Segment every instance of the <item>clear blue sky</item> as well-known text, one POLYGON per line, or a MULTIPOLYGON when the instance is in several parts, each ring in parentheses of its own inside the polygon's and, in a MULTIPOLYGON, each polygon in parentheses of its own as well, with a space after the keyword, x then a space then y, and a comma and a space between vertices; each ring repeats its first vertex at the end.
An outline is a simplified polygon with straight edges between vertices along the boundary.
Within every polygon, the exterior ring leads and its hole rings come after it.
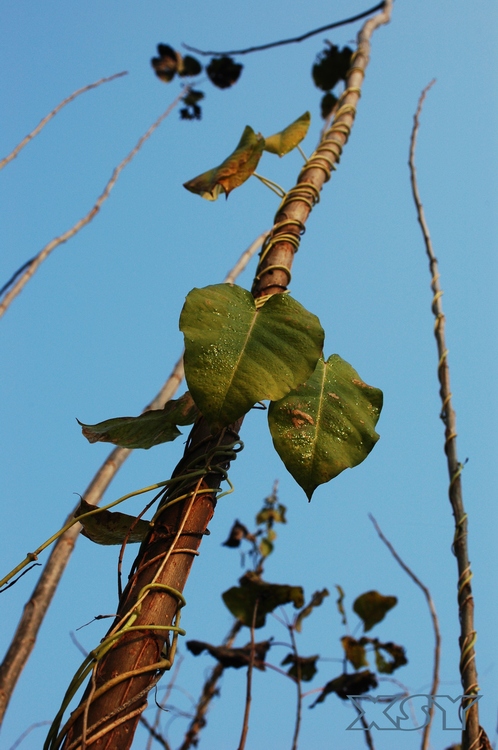
MULTIPOLYGON (((246 447, 230 471, 236 492, 221 501, 186 590, 188 604, 183 619, 189 637, 220 643, 231 622, 219 595, 242 574, 237 553, 220 546, 236 516, 249 526, 276 478, 289 515, 266 571, 267 580, 304 586, 308 598, 317 588, 343 586, 349 607, 357 595, 372 588, 399 598, 399 604, 373 633, 406 646, 409 664, 395 674, 413 692, 426 692, 431 680, 433 638, 425 600, 380 543, 366 514, 373 513, 396 548, 433 593, 443 632, 442 692, 460 695, 457 665, 456 563, 450 551, 453 536, 438 394, 429 273, 410 193, 407 162, 409 136, 419 92, 434 76, 437 80, 424 109, 418 149, 419 183, 441 270, 454 403, 457 414, 464 494, 469 520, 478 637, 477 662, 482 690, 481 720, 493 740, 497 704, 496 621, 496 381, 497 373, 496 152, 496 5, 489 0, 476 3, 396 0, 392 23, 376 33, 356 125, 339 167, 312 215, 293 269, 292 295, 319 317, 326 332, 325 354, 338 353, 369 383, 384 390, 385 405, 378 427, 381 439, 365 463, 317 490, 310 505, 273 451, 263 411, 251 412, 242 429, 246 447)), ((218 91, 206 82, 202 122, 181 122, 173 112, 124 172, 98 217, 70 243, 56 250, 0 321, 2 360, 2 510, 0 566, 5 573, 60 525, 110 449, 85 443, 74 417, 90 424, 112 416, 137 414, 161 386, 182 348, 177 318, 188 290, 220 281, 246 246, 270 224, 279 200, 255 179, 213 205, 185 191, 182 183, 218 163, 234 148, 246 124, 268 136, 309 109, 314 119, 303 149, 311 153, 320 131, 319 92, 311 83, 310 68, 326 37, 341 46, 354 40, 357 24, 295 45, 245 57, 242 78, 231 91, 218 91)), ((84 84, 126 69, 130 75, 82 96, 62 111, 1 175, 0 282, 88 211, 114 168, 179 91, 177 81, 167 86, 156 80, 149 63, 158 42, 215 49, 237 48, 296 35, 365 9, 344 0, 305 3, 296 13, 283 1, 165 3, 20 1, 2 6, 1 155, 7 154, 59 101, 84 84)), ((53 718, 81 657, 68 634, 97 615, 116 611, 116 551, 80 539, 7 715, 0 744, 7 749, 29 724, 53 718)), ((275 672, 255 675, 253 711, 247 749, 291 747, 295 687, 275 672)), ((361 735, 343 731, 354 715, 332 695, 324 704, 304 713, 301 748, 363 748, 361 735)), ((231 750, 238 743, 245 687, 243 671, 225 674, 221 698, 212 709, 202 747, 231 750)), ((107 492, 106 500, 168 477, 182 451, 182 440, 132 456, 107 492)), ((342 631, 332 595, 304 626, 299 645, 302 654, 339 658, 342 631)), ((35 569, 2 597, 1 646, 7 645, 38 573, 35 569)), ((294 152, 282 160, 265 154, 258 171, 290 188, 303 162, 294 152)), ((212 658, 186 656, 177 684, 195 696, 212 658)), ((381 748, 419 747, 416 733, 382 735, 381 748)), ((77 633, 82 645, 90 650, 104 634, 108 623, 98 622, 77 633)), ((340 663, 324 660, 311 687, 319 687, 340 673, 340 663)), ((433 747, 443 748, 456 741, 456 733, 434 731, 433 747)), ((273 619, 261 635, 286 640, 285 633, 273 619)), ((22 747, 41 747, 44 728, 33 731, 22 747)), ((173 746, 179 744, 183 722, 176 720, 169 730, 173 746)), ((287 651, 275 647, 269 659, 277 665, 287 651)), ((255 262, 239 281, 250 288, 255 262)), ((187 711, 190 701, 177 690, 177 703, 187 711)), ((124 511, 142 508, 139 499, 124 511)), ((145 747, 142 732, 135 747, 145 747)))

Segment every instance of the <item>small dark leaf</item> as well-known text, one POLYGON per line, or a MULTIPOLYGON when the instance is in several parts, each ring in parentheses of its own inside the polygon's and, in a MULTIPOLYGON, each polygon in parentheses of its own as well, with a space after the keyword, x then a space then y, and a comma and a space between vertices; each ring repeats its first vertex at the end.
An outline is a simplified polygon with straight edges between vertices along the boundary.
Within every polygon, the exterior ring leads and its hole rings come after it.
POLYGON ((342 624, 347 626, 347 618, 345 609, 343 603, 345 597, 345 593, 340 585, 335 585, 336 588, 339 594, 339 597, 336 601, 337 608, 342 617, 342 624))
POLYGON ((242 65, 234 62, 233 58, 226 56, 212 59, 206 68, 206 72, 209 78, 214 85, 219 88, 224 89, 231 87, 239 78, 244 65, 242 65))
POLYGON ((321 115, 324 120, 329 116, 332 111, 338 100, 336 96, 330 92, 326 92, 322 98, 320 103, 321 111, 321 115))
MULTIPOLYGON (((197 656, 206 650, 225 668, 231 667, 236 669, 248 666, 250 662, 251 654, 251 642, 242 648, 231 648, 224 646, 214 646, 205 642, 192 640, 186 642, 186 645, 193 655, 197 656)), ((266 652, 271 648, 271 640, 254 644, 254 659, 253 663, 254 667, 262 671, 265 671, 266 652)))
POLYGON ((287 674, 297 680, 299 676, 301 681, 311 681, 317 672, 316 663, 319 657, 319 655, 308 657, 295 656, 293 653, 289 653, 280 664, 283 666, 291 663, 291 667, 287 672, 287 674), (300 669, 300 673, 298 676, 298 664, 300 669))
POLYGON ((119 446, 132 449, 139 448, 148 449, 155 445, 174 440, 181 432, 177 429, 177 425, 184 426, 192 424, 199 417, 199 412, 188 390, 182 397, 168 401, 163 409, 147 411, 137 417, 122 417, 111 419, 92 425, 84 424, 77 420, 82 428, 82 433, 90 443, 99 442, 109 442, 119 446))
POLYGON ((378 672, 386 674, 391 674, 400 667, 408 663, 406 656, 405 650, 403 647, 392 642, 380 643, 376 638, 372 641, 375 650, 376 664, 378 672), (386 660, 382 652, 383 651, 393 658, 386 660))
POLYGON ((151 58, 151 64, 154 69, 157 76, 162 80, 167 83, 171 81, 182 64, 182 58, 180 54, 174 50, 171 46, 163 44, 158 44, 157 49, 159 57, 151 58))
POLYGON ((223 593, 222 597, 225 604, 232 614, 247 626, 251 628, 256 601, 258 605, 255 625, 256 629, 265 625, 267 615, 277 607, 292 602, 295 608, 301 608, 304 603, 303 588, 295 586, 271 584, 264 581, 254 572, 249 571, 239 581, 241 587, 234 587, 223 593))
POLYGON ((315 85, 320 89, 324 91, 329 91, 335 87, 340 80, 345 80, 351 61, 352 51, 348 46, 340 50, 336 45, 330 45, 319 54, 312 68, 312 75, 315 85))
POLYGON ((201 73, 202 69, 202 66, 199 61, 195 58, 189 55, 188 55, 183 58, 181 66, 178 71, 180 77, 191 76, 195 76, 201 73))
POLYGON ((222 545, 228 547, 235 548, 239 547, 243 539, 249 539, 250 541, 254 541, 254 535, 250 534, 246 526, 236 520, 233 525, 230 531, 229 535, 227 539, 222 545))
POLYGON ((394 607, 397 603, 397 598, 393 596, 384 596, 376 591, 369 591, 359 596, 353 604, 353 609, 358 616, 363 620, 365 632, 369 630, 375 625, 383 620, 388 611, 394 607))
POLYGON ((191 89, 183 98, 182 101, 186 106, 180 110, 180 115, 181 119, 192 120, 196 119, 200 120, 202 116, 202 109, 197 103, 205 97, 203 92, 191 89))
MULTIPOLYGON (((83 527, 82 534, 95 543, 102 545, 121 545, 126 537, 128 543, 138 543, 144 540, 151 528, 149 522, 140 519, 136 522, 136 517, 126 514, 104 510, 100 510, 99 512, 80 520, 83 527), (133 529, 130 534, 129 531, 133 524, 133 529)), ((88 503, 82 498, 80 504, 75 514, 78 517, 88 512, 95 510, 95 506, 88 503)))
POLYGON ((321 605, 325 597, 329 596, 329 591, 325 588, 320 591, 316 591, 313 595, 310 603, 299 612, 296 618, 294 626, 297 632, 301 632, 303 619, 309 616, 312 612, 314 608, 321 605))
POLYGON ((360 695, 367 692, 372 688, 376 688, 378 684, 375 674, 367 670, 350 674, 343 674, 326 684, 316 701, 309 707, 312 708, 318 704, 323 702, 328 694, 335 693, 343 700, 347 700, 349 695, 360 695))
POLYGON ((347 658, 356 670, 362 667, 368 666, 368 662, 366 658, 366 651, 365 647, 370 641, 370 639, 364 637, 359 640, 357 640, 350 636, 345 636, 340 639, 347 658))

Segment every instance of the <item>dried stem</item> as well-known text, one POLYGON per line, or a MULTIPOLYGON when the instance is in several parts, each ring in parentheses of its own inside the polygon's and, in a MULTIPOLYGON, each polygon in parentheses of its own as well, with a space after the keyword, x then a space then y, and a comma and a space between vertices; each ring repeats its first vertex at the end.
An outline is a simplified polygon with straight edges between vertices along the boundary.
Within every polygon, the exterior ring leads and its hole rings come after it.
MULTIPOLYGON (((439 360, 437 369, 442 406, 440 416, 445 426, 445 438, 444 449, 446 454, 449 477, 449 497, 455 521, 455 533, 453 543, 453 550, 457 559, 458 573, 458 602, 460 626, 460 675, 464 694, 470 697, 462 701, 462 710, 468 705, 479 691, 474 646, 477 636, 474 626, 474 603, 471 586, 472 575, 468 554, 468 519, 464 508, 462 491, 461 474, 463 466, 458 460, 457 449, 456 415, 452 405, 448 359, 445 337, 445 318, 442 306, 442 292, 439 280, 440 276, 418 188, 415 161, 415 153, 421 110, 428 91, 436 81, 432 81, 423 91, 419 99, 410 140, 409 164, 413 196, 427 254, 431 276, 431 288, 433 293, 432 310, 435 317, 434 333, 436 340, 439 360)), ((462 750, 480 750, 480 733, 477 702, 467 711, 465 728, 462 734, 462 750)))
POLYGON ((297 750, 298 746, 298 741, 302 717, 302 690, 301 665, 297 648, 294 625, 289 624, 288 629, 290 636, 293 651, 295 659, 296 669, 297 702, 295 727, 292 746, 292 750, 297 750))
MULTIPOLYGON (((437 614, 434 603, 429 590, 420 580, 401 558, 394 548, 390 541, 386 538, 373 515, 369 514, 369 517, 373 524, 378 535, 387 547, 396 561, 422 591, 426 599, 432 621, 435 641, 433 669, 433 675, 431 689, 431 695, 436 696, 439 684, 441 641, 441 636, 437 614)), ((431 728, 435 710, 432 701, 429 710, 429 720, 424 726, 422 741, 421 750, 428 750, 429 746, 431 728)))
POLYGON ((0 160, 0 170, 4 168, 8 163, 18 156, 20 152, 45 126, 61 109, 82 94, 95 88, 105 83, 110 82, 116 79, 127 75, 127 70, 108 77, 105 77, 76 91, 66 98, 41 120, 34 130, 29 133, 14 149, 10 154, 0 160))
POLYGON ((183 47, 188 50, 204 56, 220 56, 241 55, 264 50, 293 43, 298 43, 318 34, 346 25, 353 23, 366 17, 383 8, 384 3, 382 1, 368 10, 356 15, 343 20, 326 25, 296 37, 239 50, 234 50, 222 52, 212 51, 204 51, 183 43, 183 47))
MULTIPOLYGON (((167 504, 163 504, 148 539, 143 543, 133 568, 133 572, 118 608, 118 623, 133 612, 135 631, 121 634, 99 661, 97 672, 97 690, 89 714, 89 721, 94 724, 103 716, 143 689, 153 675, 153 669, 159 662, 166 639, 164 628, 170 627, 178 613, 178 595, 164 591, 165 584, 180 593, 185 586, 193 561, 192 551, 197 551, 206 529, 214 513, 217 491, 234 457, 233 446, 237 441, 242 419, 214 436, 202 417, 192 428, 184 455, 172 476, 183 483, 180 491, 170 491, 167 504), (206 472, 199 491, 196 486, 193 503, 191 472, 196 469, 206 472), (162 557, 171 553, 167 565, 162 557), (181 528, 185 529, 179 537, 177 530, 181 528), (118 680, 114 675, 127 676, 118 680)), ((290 268, 304 224, 348 137, 354 121, 355 110, 370 52, 370 38, 375 29, 390 20, 392 0, 386 0, 381 13, 367 21, 358 35, 358 45, 347 79, 347 86, 334 121, 318 148, 301 172, 296 187, 287 193, 278 211, 270 238, 265 242, 253 287, 253 295, 257 298, 285 291, 290 274, 290 268)), ((138 715, 117 720, 97 737, 88 737, 95 750, 129 750, 138 720, 138 715)), ((63 746, 65 750, 82 736, 81 705, 56 740, 58 747, 65 735, 63 746)), ((116 624, 109 632, 116 633, 116 624)))
MULTIPOLYGON (((24 608, 23 614, 0 668, 0 724, 2 723, 7 707, 20 675, 35 645, 37 634, 66 567, 82 527, 75 523, 58 541, 54 547, 35 588, 24 608)), ((118 447, 112 450, 91 481, 83 496, 86 502, 93 505, 98 505, 112 480, 131 453, 130 449, 118 447)), ((183 355, 181 355, 168 378, 159 392, 143 411, 162 408, 166 402, 174 396, 184 376, 183 355)), ((267 231, 258 237, 244 252, 225 278, 225 283, 232 283, 245 268, 266 237, 267 231)), ((72 519, 79 503, 66 520, 72 519)))
POLYGON ((358 712, 361 723, 364 729, 364 735, 367 746, 370 750, 375 750, 372 735, 370 731, 368 722, 366 720, 364 715, 361 711, 361 709, 355 706, 356 711, 358 712))
MULTIPOLYGON (((213 668, 208 678, 205 682, 199 699, 197 703, 194 716, 191 721, 182 744, 178 750, 188 750, 193 747, 197 747, 199 742, 199 736, 201 731, 207 724, 206 716, 212 699, 217 695, 218 691, 217 685, 224 671, 223 665, 218 662, 213 668)), ((224 641, 224 645, 230 647, 233 643, 238 633, 242 627, 242 623, 237 619, 224 641)))
POLYGON ((97 199, 90 211, 67 231, 50 241, 28 264, 24 264, 24 270, 21 274, 18 270, 13 276, 14 283, 0 304, 0 317, 5 313, 13 300, 22 290, 26 284, 35 273, 41 264, 50 254, 53 250, 73 237, 85 226, 90 223, 100 210, 103 204, 109 196, 122 171, 140 150, 143 145, 178 104, 188 91, 189 86, 185 86, 177 97, 152 125, 140 139, 132 150, 120 163, 114 170, 102 193, 97 199))
POLYGON ((246 694, 245 706, 243 722, 240 741, 239 742, 238 750, 244 750, 246 742, 249 726, 250 711, 252 700, 252 678, 254 665, 255 647, 255 626, 257 615, 259 599, 256 599, 254 607, 250 633, 250 642, 251 646, 250 657, 247 671, 246 694))

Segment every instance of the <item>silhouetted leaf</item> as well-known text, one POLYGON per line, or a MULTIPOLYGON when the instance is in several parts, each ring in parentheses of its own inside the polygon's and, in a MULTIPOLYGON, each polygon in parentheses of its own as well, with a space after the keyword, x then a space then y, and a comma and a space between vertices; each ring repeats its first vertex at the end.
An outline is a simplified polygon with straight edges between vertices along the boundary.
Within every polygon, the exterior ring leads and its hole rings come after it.
POLYGON ((181 119, 192 120, 196 119, 200 121, 202 114, 201 108, 197 103, 205 97, 203 92, 191 89, 182 99, 182 101, 186 106, 180 109, 180 115, 181 119))
POLYGON ((297 616, 294 627, 297 632, 301 632, 303 619, 309 616, 312 612, 314 608, 321 605, 325 597, 329 596, 329 591, 325 588, 320 591, 316 591, 313 595, 311 600, 307 606, 302 609, 297 616))
MULTIPOLYGON (((193 655, 197 656, 206 650, 225 668, 231 667, 236 669, 249 666, 251 655, 251 643, 241 648, 233 648, 222 646, 217 647, 202 641, 191 640, 186 642, 186 646, 193 655)), ((271 648, 271 640, 254 644, 254 655, 253 666, 261 671, 265 671, 266 652, 271 648)))
POLYGON ((370 639, 364 637, 358 640, 350 636, 345 636, 340 639, 347 658, 356 670, 364 666, 368 666, 368 661, 366 657, 366 651, 365 647, 370 641, 370 639))
POLYGON ((235 63, 231 57, 225 56, 216 58, 212 58, 209 64, 206 68, 206 73, 213 84, 217 87, 223 89, 231 87, 239 78, 243 68, 243 64, 235 63))
POLYGON ((229 535, 227 539, 223 544, 223 545, 231 548, 235 548, 239 547, 243 539, 247 539, 250 541, 255 541, 254 535, 250 533, 246 526, 236 520, 232 526, 229 535))
POLYGON ((330 92, 327 92, 322 98, 320 103, 321 111, 321 115, 324 120, 329 116, 332 111, 338 100, 336 96, 330 92))
POLYGON ((335 693, 343 700, 347 700, 349 695, 360 695, 368 692, 370 689, 378 687, 378 683, 375 674, 367 670, 350 674, 343 674, 326 684, 318 697, 310 707, 313 708, 319 703, 323 702, 328 694, 335 693))
POLYGON ((344 608, 343 603, 345 597, 345 593, 340 585, 335 585, 336 588, 339 594, 339 596, 336 602, 337 608, 342 617, 342 624, 347 626, 347 619, 346 612, 344 608))
POLYGON ((286 154, 296 147, 305 137, 309 128, 311 116, 309 112, 305 113, 288 126, 283 130, 265 139, 265 144, 264 149, 269 152, 282 156, 286 154))
POLYGON ((373 590, 360 595, 353 604, 353 609, 358 616, 363 620, 365 632, 369 630, 376 624, 382 621, 389 610, 393 608, 397 603, 397 598, 393 596, 383 596, 378 592, 373 590))
POLYGON ((239 580, 240 586, 231 588, 223 593, 222 597, 225 604, 232 614, 247 626, 251 628, 256 601, 258 605, 255 627, 259 628, 265 625, 267 615, 279 606, 292 602, 295 608, 301 608, 304 603, 303 589, 298 586, 271 584, 264 581, 254 572, 249 571, 239 580))
POLYGON ((279 401, 271 403, 268 414, 269 425, 275 448, 288 470, 304 490, 310 500, 317 486, 330 480, 347 468, 351 468, 362 462, 372 449, 379 437, 374 428, 378 420, 382 404, 382 392, 364 383, 354 369, 337 355, 332 355, 326 363, 320 358, 313 374, 306 382, 290 392, 279 401))
POLYGON ((295 656, 293 653, 289 653, 281 663, 281 667, 291 663, 291 667, 286 673, 297 681, 298 677, 298 664, 300 669, 300 674, 299 676, 301 681, 311 681, 317 672, 316 663, 319 657, 319 655, 308 657, 295 656))
POLYGON ((198 60, 190 55, 186 55, 182 60, 182 64, 179 68, 178 73, 181 77, 192 77, 200 74, 202 70, 202 66, 198 60))
POLYGON ((173 440, 181 434, 176 425, 184 426, 192 424, 200 414, 188 390, 181 398, 168 401, 163 409, 147 411, 137 417, 123 417, 111 419, 92 425, 88 425, 78 421, 82 429, 83 435, 92 443, 101 441, 132 449, 139 448, 148 449, 155 445, 173 440))
MULTIPOLYGON (((131 526, 133 525, 133 530, 127 538, 127 543, 135 543, 142 542, 150 530, 150 522, 140 519, 136 522, 136 517, 119 512, 113 512, 106 510, 100 510, 99 512, 85 518, 80 519, 83 529, 82 534, 94 542, 101 545, 121 545, 127 536, 131 526)), ((74 516, 78 517, 87 512, 95 510, 95 506, 88 503, 82 498, 80 504, 74 516)))
POLYGON ((315 85, 320 89, 324 91, 329 91, 334 88, 340 80, 345 80, 351 62, 352 50, 348 47, 344 47, 341 51, 336 45, 330 45, 319 54, 312 68, 312 75, 315 85))
POLYGON ((280 398, 311 375, 322 348, 324 335, 318 319, 287 294, 276 294, 257 310, 252 294, 236 285, 219 284, 191 291, 188 295, 180 317, 180 326, 185 338, 185 372, 188 385, 195 402, 214 430, 232 424, 260 400, 280 398))
POLYGON ((377 639, 373 639, 372 642, 374 646, 376 660, 376 664, 378 672, 386 674, 391 674, 400 667, 408 663, 406 656, 405 650, 403 647, 392 642, 380 643, 377 639), (382 650, 392 658, 387 660, 382 653, 382 650))
POLYGON ((261 134, 256 134, 250 126, 246 126, 238 145, 234 152, 218 166, 184 183, 186 189, 208 200, 216 200, 222 191, 228 196, 231 191, 245 182, 254 172, 261 157, 265 142, 261 134))
POLYGON ((157 50, 159 56, 151 59, 151 64, 154 69, 157 76, 166 83, 169 83, 174 77, 177 72, 182 60, 180 53, 176 52, 171 46, 163 44, 157 44, 157 50))

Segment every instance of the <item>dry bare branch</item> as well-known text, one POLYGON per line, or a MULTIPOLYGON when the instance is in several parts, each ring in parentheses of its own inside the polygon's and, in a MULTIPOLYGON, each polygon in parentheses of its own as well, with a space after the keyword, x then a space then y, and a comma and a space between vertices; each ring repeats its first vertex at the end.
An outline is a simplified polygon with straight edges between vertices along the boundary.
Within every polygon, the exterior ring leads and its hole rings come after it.
POLYGON ((13 300, 22 290, 26 284, 35 273, 41 264, 50 254, 53 250, 73 237, 84 227, 91 222, 109 196, 120 174, 163 121, 179 103, 190 87, 186 85, 177 97, 152 125, 140 139, 132 150, 120 163, 114 170, 102 193, 97 199, 90 211, 68 230, 52 240, 40 250, 38 254, 23 266, 23 271, 16 271, 10 281, 14 280, 12 287, 7 291, 3 300, 0 304, 0 317, 5 313, 13 300))
MULTIPOLYGON (((437 614, 433 600, 429 590, 420 580, 398 554, 392 544, 385 536, 373 515, 369 514, 369 517, 373 524, 378 535, 387 547, 396 561, 422 591, 426 599, 430 613, 433 627, 435 642, 433 668, 433 675, 431 689, 431 695, 436 695, 439 684, 441 641, 441 636, 437 614)), ((429 744, 431 727, 433 720, 435 709, 432 702, 429 709, 429 720, 424 726, 422 741, 421 750, 428 750, 429 744)))
POLYGON ((78 90, 66 98, 41 120, 34 130, 29 133, 14 149, 10 154, 0 160, 0 170, 2 169, 19 154, 22 149, 30 142, 61 109, 80 95, 101 85, 127 75, 127 70, 108 77, 105 77, 78 90))
MULTIPOLYGON (((412 191, 419 223, 421 228, 431 275, 431 288, 433 293, 432 310, 435 317, 434 334, 437 342, 438 360, 437 372, 440 385, 440 395, 442 406, 440 416, 445 426, 445 440, 444 445, 450 482, 448 491, 455 522, 455 532, 453 544, 453 551, 457 559, 458 573, 458 601, 460 628, 460 672, 462 688, 466 696, 475 696, 479 691, 474 646, 477 636, 474 626, 474 603, 471 585, 472 575, 468 553, 468 518, 464 508, 461 477, 463 466, 458 460, 457 449, 456 415, 453 408, 448 360, 448 352, 445 339, 445 316, 443 312, 439 270, 418 188, 415 161, 415 152, 422 108, 427 92, 436 81, 432 81, 423 91, 419 99, 410 140, 409 163, 412 191)), ((465 728, 462 734, 462 750, 480 750, 480 733, 478 709, 478 703, 477 702, 467 711, 465 728)), ((473 698, 462 701, 463 710, 473 698)))
MULTIPOLYGON (((20 675, 34 647, 38 632, 66 567, 82 527, 79 523, 68 529, 55 545, 33 592, 26 604, 21 618, 0 668, 0 726, 20 675)), ((83 496, 84 501, 93 505, 98 505, 112 480, 131 453, 130 449, 117 447, 112 450, 91 481, 83 496)), ((183 355, 181 355, 168 378, 159 392, 144 409, 144 411, 162 408, 166 402, 174 396, 184 376, 183 355)), ((265 231, 245 250, 237 262, 224 279, 225 283, 233 283, 246 267, 250 260, 259 249, 267 235, 265 231)), ((67 518, 67 521, 74 517, 78 505, 67 518)))

